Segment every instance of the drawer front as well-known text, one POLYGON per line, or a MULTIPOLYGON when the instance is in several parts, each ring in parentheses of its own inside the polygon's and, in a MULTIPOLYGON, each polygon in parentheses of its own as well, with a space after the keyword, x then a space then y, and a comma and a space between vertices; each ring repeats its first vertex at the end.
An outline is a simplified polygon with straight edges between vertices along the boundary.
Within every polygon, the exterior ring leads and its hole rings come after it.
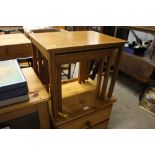
POLYGON ((31 44, 25 44, 21 45, 10 46, 6 47, 8 48, 8 54, 10 59, 20 58, 23 57, 27 57, 32 56, 32 49, 31 44))
POLYGON ((106 129, 108 125, 109 120, 107 120, 105 121, 100 123, 90 128, 93 129, 106 129))
POLYGON ((8 54, 7 52, 7 48, 5 47, 0 47, 0 56, 4 56, 8 54))
POLYGON ((58 126, 58 128, 71 129, 79 129, 90 128, 104 121, 105 120, 109 119, 112 107, 112 105, 110 105, 108 106, 103 109, 99 110, 95 112, 93 112, 84 116, 81 118, 74 120, 73 120, 68 123, 58 126))
POLYGON ((8 54, 7 47, 0 47, 0 61, 3 60, 7 60, 8 56, 8 54))

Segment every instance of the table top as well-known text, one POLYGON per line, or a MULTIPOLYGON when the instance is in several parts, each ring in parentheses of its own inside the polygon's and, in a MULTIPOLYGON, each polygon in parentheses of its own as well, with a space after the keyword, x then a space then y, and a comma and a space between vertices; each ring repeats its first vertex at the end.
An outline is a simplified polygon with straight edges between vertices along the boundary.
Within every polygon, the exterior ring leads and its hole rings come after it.
POLYGON ((0 114, 7 111, 14 109, 17 109, 22 108, 26 106, 29 106, 43 102, 47 102, 50 98, 49 95, 44 87, 35 73, 31 67, 27 68, 22 69, 22 71, 27 81, 29 93, 29 101, 25 101, 20 103, 16 103, 11 105, 5 106, 0 108, 0 114))
POLYGON ((64 52, 70 52, 82 50, 87 50, 103 48, 117 47, 122 45, 127 42, 124 40, 113 37, 103 34, 93 31, 71 31, 69 32, 54 32, 40 33, 36 33, 30 34, 32 41, 36 46, 44 49, 45 50, 52 52, 56 52, 58 53, 63 51, 64 52))
POLYGON ((25 35, 21 33, 22 34, 6 34, 0 35, 0 46, 17 45, 20 44, 30 44, 31 42, 25 35))

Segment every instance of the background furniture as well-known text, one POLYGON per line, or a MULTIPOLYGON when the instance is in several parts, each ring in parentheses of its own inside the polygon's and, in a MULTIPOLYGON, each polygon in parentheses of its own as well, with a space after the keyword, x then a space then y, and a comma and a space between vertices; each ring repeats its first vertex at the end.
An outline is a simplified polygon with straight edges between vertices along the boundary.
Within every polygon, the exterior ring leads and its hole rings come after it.
POLYGON ((50 128, 50 117, 48 103, 49 105, 49 96, 47 92, 34 72, 32 68, 24 68, 22 70, 26 79, 28 83, 29 95, 29 101, 18 103, 11 105, 10 105, 3 107, 0 108, 0 123, 13 119, 29 114, 36 112, 38 112, 39 119, 41 128, 50 128))
POLYGON ((31 42, 24 34, 20 33, 21 34, 8 34, 0 35, 0 60, 16 59, 17 58, 28 57, 32 56, 32 49, 31 42))
MULTIPOLYGON (((154 40, 152 45, 152 49, 150 53, 149 59, 148 60, 142 57, 134 55, 135 54, 129 54, 125 52, 123 53, 122 60, 120 67, 120 69, 123 73, 124 72, 132 77, 133 77, 141 82, 145 83, 149 81, 153 72, 155 68, 155 64, 152 62, 152 58, 155 52, 155 40, 154 40)), ((155 27, 147 26, 129 26, 125 27, 122 27, 129 30, 135 30, 144 32, 148 33, 152 33, 150 34, 155 35, 155 27)), ((114 36, 115 35, 116 37, 118 33, 117 31, 117 27, 116 27, 114 36)))
POLYGON ((24 26, 0 26, 0 32, 4 32, 1 34, 10 34, 23 33, 24 32, 23 27, 24 26))
POLYGON ((154 64, 149 62, 138 56, 131 54, 129 54, 125 52, 123 52, 122 61, 120 65, 120 70, 125 73, 129 75, 137 80, 141 82, 146 83, 149 81, 154 70, 155 66, 154 64))
POLYGON ((32 41, 33 51, 34 68, 35 72, 39 75, 40 79, 45 82, 48 91, 50 86, 50 90, 52 107, 52 112, 54 119, 54 124, 59 128, 106 128, 108 123, 112 107, 112 105, 116 100, 112 96, 113 91, 116 79, 118 73, 118 69, 122 52, 122 47, 125 42, 124 40, 119 39, 105 35, 92 31, 79 31, 77 32, 67 32, 45 33, 31 33, 30 36, 32 41), (80 62, 79 72, 79 76, 78 81, 73 79, 67 82, 61 86, 61 64, 72 63, 73 62, 80 62), (98 77, 97 84, 89 79, 87 81, 87 70, 89 67, 89 61, 97 58, 100 62, 100 66, 98 72, 98 77), (111 80, 109 90, 107 86, 109 78, 110 67, 116 51, 118 51, 117 56, 115 62, 115 68, 111 80), (104 61, 106 57, 108 59, 106 67, 105 75, 103 81, 102 70, 104 66, 104 61), (49 82, 44 79, 43 75, 49 75, 49 82), (49 68, 48 74, 47 71, 46 73, 44 68, 49 68))
MULTIPOLYGON (((152 46, 152 52, 151 50, 149 58, 147 61, 145 58, 123 52, 122 61, 121 60, 120 70, 125 73, 136 79, 141 82, 145 83, 149 81, 152 74, 154 70, 155 66, 154 62, 152 60, 153 57, 155 52, 155 39, 152 46)), ((155 27, 153 26, 73 26, 73 28, 71 28, 75 31, 84 30, 90 30, 92 29, 99 32, 113 36, 123 39, 127 40, 130 30, 142 31, 143 32, 150 33, 154 35, 155 33, 155 27)))

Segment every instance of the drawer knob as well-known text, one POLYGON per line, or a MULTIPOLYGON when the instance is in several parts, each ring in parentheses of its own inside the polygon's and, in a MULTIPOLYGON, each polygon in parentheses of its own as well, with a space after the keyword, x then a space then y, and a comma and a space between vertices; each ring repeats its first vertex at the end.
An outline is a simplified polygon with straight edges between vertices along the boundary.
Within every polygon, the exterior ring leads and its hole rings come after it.
POLYGON ((86 124, 88 128, 91 128, 91 122, 89 121, 87 121, 86 124))

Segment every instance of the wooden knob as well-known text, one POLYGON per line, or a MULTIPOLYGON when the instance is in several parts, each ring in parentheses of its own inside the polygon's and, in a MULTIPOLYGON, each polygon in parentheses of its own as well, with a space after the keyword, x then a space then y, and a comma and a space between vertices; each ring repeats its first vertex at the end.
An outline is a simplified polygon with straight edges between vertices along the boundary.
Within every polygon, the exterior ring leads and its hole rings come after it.
POLYGON ((91 122, 89 121, 87 121, 86 124, 88 127, 89 128, 91 128, 91 122))

